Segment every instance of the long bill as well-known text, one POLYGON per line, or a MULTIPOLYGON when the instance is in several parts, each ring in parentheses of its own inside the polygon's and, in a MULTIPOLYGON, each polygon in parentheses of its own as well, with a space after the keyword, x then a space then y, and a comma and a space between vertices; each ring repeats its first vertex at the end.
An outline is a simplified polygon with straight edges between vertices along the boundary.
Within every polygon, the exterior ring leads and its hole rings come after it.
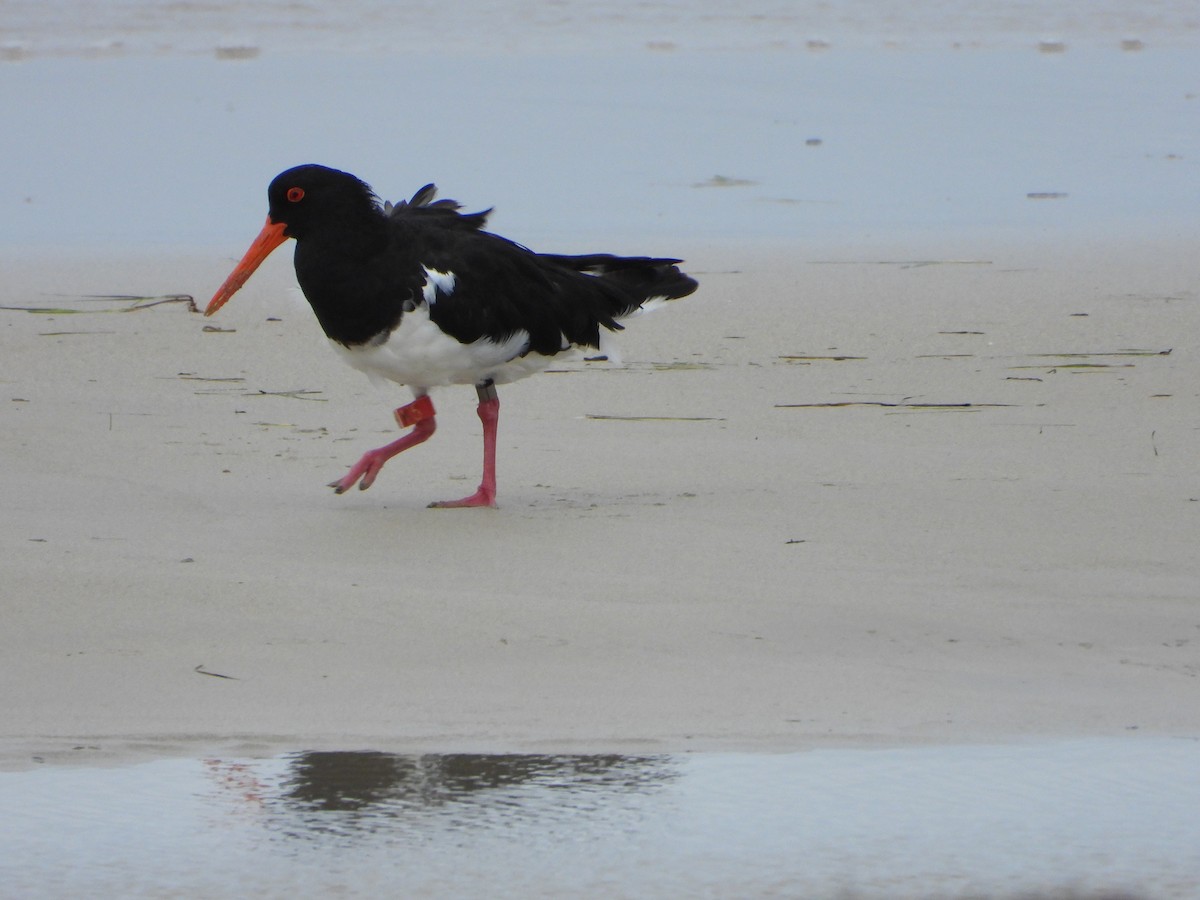
POLYGON ((287 238, 284 233, 286 227, 285 223, 274 223, 269 216, 262 229, 239 263, 216 292, 205 310, 205 316, 210 316, 218 310, 240 289, 271 252, 284 242, 287 238))

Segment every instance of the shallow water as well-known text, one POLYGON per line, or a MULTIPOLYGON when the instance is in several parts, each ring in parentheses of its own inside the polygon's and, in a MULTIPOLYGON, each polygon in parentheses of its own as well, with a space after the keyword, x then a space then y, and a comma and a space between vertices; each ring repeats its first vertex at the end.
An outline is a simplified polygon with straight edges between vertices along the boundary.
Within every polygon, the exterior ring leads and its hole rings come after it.
POLYGON ((0 776, 0 894, 13 897, 128 896, 728 897, 945 897, 1114 892, 1136 897, 1196 897, 1200 890, 1200 740, 1132 738, 1027 745, 834 750, 784 754, 592 755, 389 754, 373 752, 297 752, 269 758, 167 759, 109 768, 48 765, 0 776))
POLYGON ((243 246, 262 221, 269 178, 291 164, 318 162, 354 171, 389 199, 401 199, 429 180, 473 209, 494 206, 496 230, 539 248, 576 252, 594 244, 654 241, 664 254, 690 242, 728 239, 851 242, 865 237, 909 233, 1083 235, 1186 233, 1196 225, 1194 128, 1200 56, 1192 47, 1155 47, 1133 54, 1112 45, 1047 55, 1030 48, 927 51, 841 48, 824 53, 626 52, 600 56, 466 56, 437 67, 424 55, 271 54, 238 63, 203 57, 36 58, 3 66, 0 95, 15 142, 0 176, 0 246, 243 246))

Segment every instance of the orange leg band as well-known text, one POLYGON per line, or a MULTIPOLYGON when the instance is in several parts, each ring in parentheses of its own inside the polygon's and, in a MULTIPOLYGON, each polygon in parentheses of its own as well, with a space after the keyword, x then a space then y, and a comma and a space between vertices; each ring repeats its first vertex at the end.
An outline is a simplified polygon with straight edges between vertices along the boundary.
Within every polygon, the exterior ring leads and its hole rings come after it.
POLYGON ((422 395, 410 403, 395 410, 394 415, 397 422, 402 428, 412 426, 424 420, 434 418, 435 414, 434 405, 429 395, 422 395))

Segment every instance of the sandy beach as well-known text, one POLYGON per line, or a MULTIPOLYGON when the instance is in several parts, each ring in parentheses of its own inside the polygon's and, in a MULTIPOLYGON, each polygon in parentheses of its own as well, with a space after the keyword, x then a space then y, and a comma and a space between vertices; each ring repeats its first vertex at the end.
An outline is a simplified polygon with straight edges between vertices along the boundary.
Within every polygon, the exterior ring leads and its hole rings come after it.
POLYGON ((389 439, 392 397, 340 365, 289 288, 290 266, 280 259, 220 316, 207 320, 176 302, 140 309, 81 296, 129 286, 148 296, 201 292, 224 276, 224 259, 128 259, 96 265, 9 261, 9 296, 85 311, 79 314, 6 312, 5 596, 5 758, 177 752, 212 745, 473 749, 798 749, 824 743, 964 742, 1034 736, 1194 734, 1200 725, 1196 606, 1198 309, 1188 248, 1161 240, 1145 246, 863 246, 844 259, 797 256, 780 247, 697 247, 686 255, 704 291, 635 323, 624 337, 625 367, 579 362, 504 391, 499 511, 425 510, 424 505, 476 477, 477 427, 470 390, 441 391, 442 426, 433 443, 392 462, 371 491, 336 497, 323 486, 368 447, 389 439))

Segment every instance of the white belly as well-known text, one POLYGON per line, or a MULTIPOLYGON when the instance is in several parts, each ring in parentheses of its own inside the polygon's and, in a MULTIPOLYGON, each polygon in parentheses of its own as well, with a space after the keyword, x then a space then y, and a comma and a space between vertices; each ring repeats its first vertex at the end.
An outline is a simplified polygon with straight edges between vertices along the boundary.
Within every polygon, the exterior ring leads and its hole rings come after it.
POLYGON ((383 343, 349 347, 331 341, 332 346, 350 365, 374 378, 380 378, 417 388, 426 388, 454 384, 477 384, 490 379, 498 384, 511 382, 543 370, 556 358, 533 353, 521 355, 528 345, 528 333, 521 331, 501 343, 486 338, 467 345, 442 332, 429 318, 427 309, 423 306, 404 314, 399 327, 383 343))

